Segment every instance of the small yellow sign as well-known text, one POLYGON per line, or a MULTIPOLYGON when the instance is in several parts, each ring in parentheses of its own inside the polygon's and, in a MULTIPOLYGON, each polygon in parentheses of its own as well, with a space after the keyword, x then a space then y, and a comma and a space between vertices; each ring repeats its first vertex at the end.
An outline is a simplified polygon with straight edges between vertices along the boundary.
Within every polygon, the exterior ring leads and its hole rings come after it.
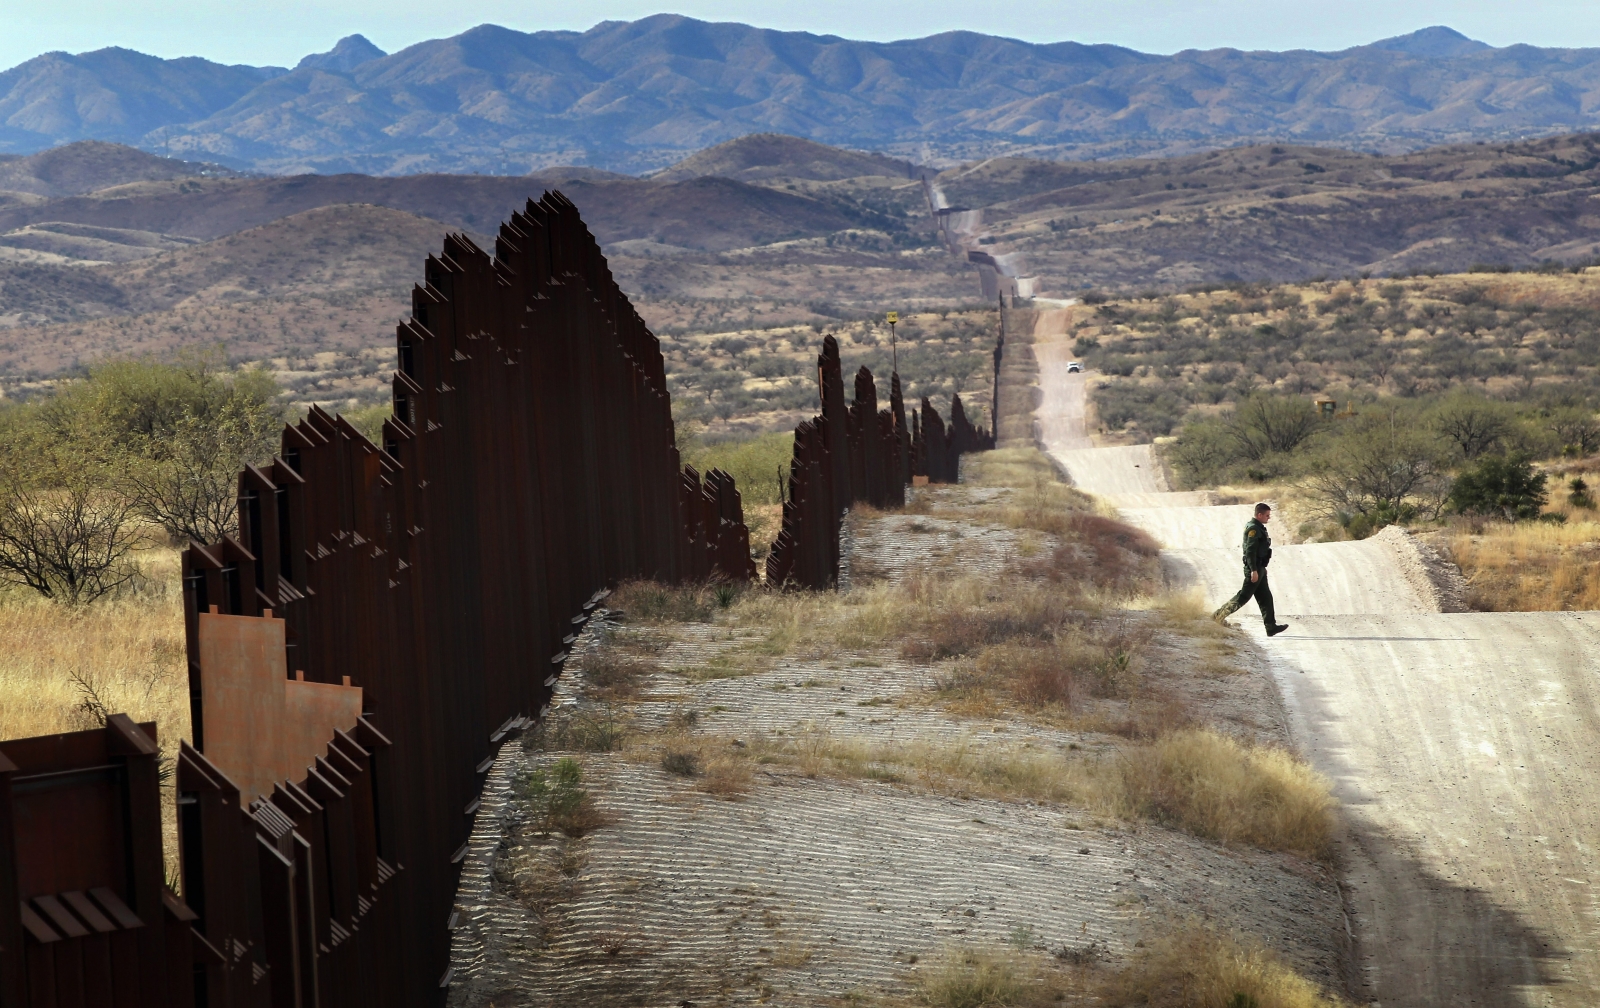
POLYGON ((886 322, 890 324, 894 324, 898 322, 898 311, 890 311, 886 313, 886 322))

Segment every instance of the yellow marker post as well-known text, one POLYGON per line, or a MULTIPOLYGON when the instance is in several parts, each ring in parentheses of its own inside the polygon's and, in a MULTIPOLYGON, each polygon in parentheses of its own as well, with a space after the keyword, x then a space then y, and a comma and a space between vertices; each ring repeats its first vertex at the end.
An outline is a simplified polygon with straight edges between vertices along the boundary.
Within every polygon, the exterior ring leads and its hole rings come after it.
POLYGON ((891 331, 892 374, 897 374, 897 345, 895 337, 895 327, 898 321, 898 311, 887 311, 885 317, 886 322, 890 325, 891 331))

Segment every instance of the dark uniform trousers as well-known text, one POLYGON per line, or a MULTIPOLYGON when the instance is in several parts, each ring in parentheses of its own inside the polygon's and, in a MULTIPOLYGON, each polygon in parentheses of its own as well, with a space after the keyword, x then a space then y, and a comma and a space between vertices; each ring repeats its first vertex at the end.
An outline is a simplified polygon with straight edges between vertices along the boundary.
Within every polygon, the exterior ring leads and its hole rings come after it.
POLYGON ((1219 618, 1225 618, 1237 611, 1253 598, 1256 600, 1266 626, 1270 629, 1276 624, 1274 600, 1270 589, 1267 570, 1263 567, 1259 572, 1259 579, 1253 583, 1250 579, 1250 573, 1246 571, 1242 588, 1219 612, 1219 618))
POLYGON ((1214 614, 1213 618, 1221 621, 1238 610, 1253 598, 1256 600, 1267 629, 1272 631, 1276 624, 1274 602, 1268 580, 1267 567, 1272 555, 1270 536, 1264 523, 1253 517, 1246 524, 1241 542, 1244 573, 1243 587, 1233 598, 1214 614), (1253 570, 1260 576, 1254 581, 1250 580, 1253 570))

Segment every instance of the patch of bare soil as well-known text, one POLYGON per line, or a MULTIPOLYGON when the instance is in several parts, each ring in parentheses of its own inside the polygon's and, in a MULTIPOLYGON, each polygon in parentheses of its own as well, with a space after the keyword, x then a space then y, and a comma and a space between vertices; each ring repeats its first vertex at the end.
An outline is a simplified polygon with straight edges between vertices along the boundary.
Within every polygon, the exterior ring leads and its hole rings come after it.
MULTIPOLYGON (((929 965, 951 948, 1003 948, 1114 968, 1177 921, 1204 921, 1273 949, 1304 977, 1340 990, 1345 931, 1338 888, 1328 867, 1296 855, 1218 843, 1143 820, 1107 816, 971 770, 978 765, 1041 774, 1113 762, 1127 740, 1088 718, 946 704, 939 692, 955 664, 908 660, 900 648, 845 635, 824 644, 776 616, 743 619, 739 601, 701 621, 660 626, 601 622, 579 644, 540 733, 504 750, 488 778, 459 889, 450 1006, 496 1006, 868 1003, 911 996, 929 965), (548 775, 562 759, 575 759, 602 826, 574 836, 547 830, 530 815, 523 781, 531 770, 548 775), (636 680, 619 689, 620 669, 632 669, 636 680)), ((964 505, 977 514, 1010 490, 937 488, 938 514, 861 515, 853 523, 851 564, 858 582, 942 577, 969 568, 1004 576, 1019 556, 1055 545, 1046 533, 953 518, 964 505)), ((1141 673, 1217 730, 1259 743, 1286 739, 1284 711, 1260 662, 1236 652, 1228 636, 1172 632, 1172 615, 1143 610, 1116 617, 1150 627, 1141 673)))

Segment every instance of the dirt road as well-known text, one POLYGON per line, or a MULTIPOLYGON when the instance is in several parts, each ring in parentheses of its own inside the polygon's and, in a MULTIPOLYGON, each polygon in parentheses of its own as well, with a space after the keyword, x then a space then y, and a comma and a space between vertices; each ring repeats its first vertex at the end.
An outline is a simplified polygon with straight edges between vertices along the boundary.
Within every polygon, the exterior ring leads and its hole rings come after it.
MULTIPOLYGON (((1279 615, 1292 629, 1268 641, 1252 604, 1235 619, 1267 655, 1292 714, 1297 739, 1315 765, 1333 781, 1348 821, 1342 848, 1346 901, 1358 946, 1351 992, 1359 1001, 1384 1005, 1586 1006, 1600 1004, 1600 806, 1593 791, 1600 763, 1599 613, 1444 613, 1415 574, 1417 562, 1406 536, 1391 534, 1362 542, 1276 546, 1271 572, 1279 615)), ((1082 423, 1085 377, 1046 367, 1049 344, 1035 347, 1041 362, 1041 442, 1083 489, 1102 494, 1164 543, 1168 575, 1220 603, 1240 582, 1237 538, 1250 507, 1197 507, 1192 494, 1169 494, 1146 448, 1092 448, 1082 423)))

